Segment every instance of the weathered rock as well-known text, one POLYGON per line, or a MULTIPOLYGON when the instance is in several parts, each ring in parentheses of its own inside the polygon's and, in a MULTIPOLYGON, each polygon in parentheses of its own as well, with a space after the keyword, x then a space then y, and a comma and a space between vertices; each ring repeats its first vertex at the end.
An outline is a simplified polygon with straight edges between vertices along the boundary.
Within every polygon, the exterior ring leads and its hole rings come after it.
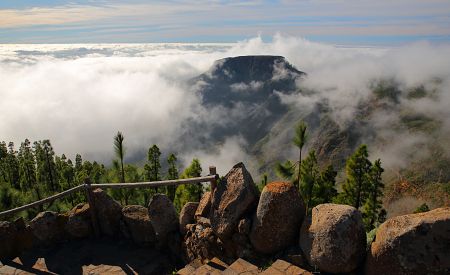
POLYGON ((251 220, 248 218, 243 218, 245 219, 241 219, 238 224, 238 231, 240 234, 247 235, 250 233, 251 227, 251 220))
POLYGON ((388 220, 379 227, 374 241, 368 254, 366 264, 366 274, 450 274, 450 208, 446 207, 433 210, 425 213, 413 214, 395 217, 388 220))
POLYGON ((131 206, 126 206, 122 209, 122 213, 124 221, 129 233, 132 240, 136 243, 142 245, 149 245, 153 244, 156 240, 156 235, 153 226, 149 217, 147 208, 137 205, 129 205, 131 206))
POLYGON ((59 214, 55 212, 49 211, 39 213, 35 218, 33 218, 30 222, 31 231, 38 242, 41 245, 49 246, 64 240, 68 237, 65 233, 65 227, 67 220, 67 216, 59 214))
POLYGON ((199 207, 199 202, 189 202, 185 204, 180 213, 179 221, 181 234, 184 235, 186 232, 186 225, 194 223, 194 218, 198 205, 199 207))
POLYGON ((303 223, 300 235, 300 245, 307 259, 311 266, 316 266, 322 271, 333 273, 343 273, 355 270, 364 258, 366 246, 366 235, 361 215, 359 211, 353 207, 345 205, 331 204, 322 204, 313 208, 311 215, 308 216, 303 223))
POLYGON ((34 239, 31 229, 31 227, 27 225, 22 217, 21 217, 14 221, 14 222, 17 232, 17 237, 16 235, 15 243, 17 254, 18 255, 32 248, 34 239))
POLYGON ((66 224, 65 229, 71 237, 76 238, 84 238, 90 236, 92 233, 92 228, 90 212, 89 204, 77 204, 72 210, 67 213, 68 217, 68 220, 66 224))
POLYGON ((185 259, 189 262, 199 259, 201 261, 205 261, 212 258, 216 256, 223 256, 224 252, 220 242, 216 235, 215 235, 207 222, 205 222, 204 225, 198 224, 188 224, 188 230, 185 236, 185 240, 183 244, 184 253, 188 259, 185 259))
POLYGON ((97 218, 101 232, 106 235, 111 236, 118 236, 120 231, 120 221, 122 214, 122 209, 121 205, 109 196, 104 191, 100 189, 93 190, 93 195, 95 207, 97 218))
POLYGON ((212 196, 211 211, 211 223, 214 233, 218 235, 221 239, 225 239, 231 236, 236 229, 239 221, 245 214, 253 211, 257 204, 259 195, 256 187, 250 174, 245 167, 243 163, 237 163, 226 175, 224 181, 220 182, 219 183, 212 196))
POLYGON ((13 259, 16 255, 16 249, 15 242, 17 234, 17 232, 16 228, 14 224, 6 221, 0 221, 0 260, 9 259, 13 259))
POLYGON ((196 220, 200 218, 201 217, 209 218, 211 206, 211 192, 209 191, 207 192, 205 192, 202 197, 195 213, 195 218, 196 220))
POLYGON ((305 210, 303 202, 296 189, 291 183, 283 182, 273 182, 265 186, 261 194, 256 213, 253 219, 252 229, 250 235, 251 242, 257 251, 266 254, 273 254, 289 246, 296 242, 305 210))
POLYGON ((157 235, 158 242, 162 243, 166 243, 168 234, 172 232, 178 232, 179 228, 179 224, 178 217, 176 210, 173 204, 167 196, 163 194, 155 194, 152 198, 149 204, 148 209, 148 213, 154 229, 157 235))

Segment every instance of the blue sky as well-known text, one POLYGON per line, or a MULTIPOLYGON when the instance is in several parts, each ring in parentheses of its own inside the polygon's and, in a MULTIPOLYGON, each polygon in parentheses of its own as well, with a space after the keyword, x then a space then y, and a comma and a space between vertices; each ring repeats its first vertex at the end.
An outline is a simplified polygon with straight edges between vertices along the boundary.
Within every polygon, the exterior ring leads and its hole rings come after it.
POLYGON ((262 0, 232 1, 219 0, 209 1, 178 0, 158 1, 74 0, 70 1, 60 0, 1 0, 0 5, 0 43, 103 43, 138 42, 234 42, 259 35, 268 40, 276 33, 307 38, 311 40, 335 44, 364 45, 396 45, 425 40, 434 43, 450 43, 450 0, 292 0, 266 1, 262 0))

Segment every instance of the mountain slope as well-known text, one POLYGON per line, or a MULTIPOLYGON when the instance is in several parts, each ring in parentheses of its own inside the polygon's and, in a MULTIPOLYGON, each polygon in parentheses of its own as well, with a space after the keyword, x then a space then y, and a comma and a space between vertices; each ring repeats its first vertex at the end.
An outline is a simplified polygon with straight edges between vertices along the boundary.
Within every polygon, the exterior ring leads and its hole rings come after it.
POLYGON ((316 150, 321 165, 333 164, 339 171, 344 167, 346 158, 362 143, 368 144, 370 153, 373 158, 381 158, 385 168, 385 179, 388 183, 386 198, 387 205, 403 196, 410 195, 436 206, 449 203, 449 192, 450 172, 445 165, 450 163, 449 143, 445 137, 448 131, 439 117, 432 116, 412 107, 420 100, 434 101, 440 85, 438 79, 413 87, 403 87, 392 79, 379 79, 370 84, 371 93, 365 99, 358 103, 349 120, 344 123, 337 121, 334 111, 327 99, 311 101, 309 108, 301 108, 282 99, 288 97, 298 100, 311 98, 319 92, 303 88, 303 80, 308 76, 294 67, 284 58, 279 56, 241 56, 218 60, 209 71, 191 80, 190 84, 193 91, 199 93, 205 106, 218 113, 223 122, 210 125, 209 143, 223 143, 227 138, 238 135, 243 137, 247 144, 245 149, 255 160, 251 165, 261 174, 268 173, 270 178, 274 179, 273 169, 275 162, 296 158, 297 154, 296 148, 292 145, 293 127, 301 118, 308 123, 308 135, 307 150, 316 150), (411 188, 402 189, 399 193, 398 183, 408 184, 411 188), (419 165, 425 161, 428 165, 419 165), (435 196, 437 189, 439 194, 435 196))

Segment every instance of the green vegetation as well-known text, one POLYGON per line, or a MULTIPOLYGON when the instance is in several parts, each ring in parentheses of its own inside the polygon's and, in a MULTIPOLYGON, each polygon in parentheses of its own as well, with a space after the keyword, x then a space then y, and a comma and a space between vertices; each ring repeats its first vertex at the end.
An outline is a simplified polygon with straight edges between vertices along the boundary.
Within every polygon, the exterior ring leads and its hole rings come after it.
MULTIPOLYGON (((165 176, 161 170, 160 158, 161 152, 156 144, 148 149, 148 162, 142 167, 125 163, 125 136, 120 131, 113 138, 113 147, 116 157, 112 162, 112 166, 108 168, 96 162, 83 161, 81 155, 77 154, 74 163, 63 154, 59 156, 56 155, 49 140, 37 141, 32 144, 27 138, 22 144, 17 152, 13 143, 0 142, 0 212, 42 199, 56 193, 76 186, 85 182, 86 178, 93 183, 106 183, 154 181, 164 179, 178 179, 179 175, 176 156, 172 152, 167 159, 168 169, 165 176)), ((179 209, 188 201, 198 201, 203 193, 203 186, 200 184, 175 187, 171 186, 160 190, 136 189, 109 189, 108 193, 123 204, 137 204, 146 206, 151 198, 157 191, 166 193, 179 209)), ((32 218, 41 210, 64 211, 69 210, 79 203, 85 202, 85 195, 82 191, 65 198, 57 200, 37 209, 32 209, 8 218, 12 220, 19 215, 28 219, 32 218)), ((189 167, 181 174, 181 178, 200 177, 202 170, 199 159, 194 159, 189 167)))
MULTIPOLYGON (((372 164, 368 158, 368 151, 367 146, 363 144, 346 160, 346 179, 342 186, 343 191, 338 194, 336 187, 336 177, 337 173, 331 164, 321 171, 314 149, 310 151, 305 159, 294 162, 288 160, 283 163, 277 163, 275 167, 276 174, 280 177, 289 180, 295 184, 299 179, 299 191, 305 203, 306 212, 308 213, 315 206, 319 204, 333 202, 350 205, 362 211, 364 223, 368 232, 384 221, 386 217, 386 212, 382 207, 382 201, 384 185, 381 176, 384 170, 381 166, 381 160, 377 160, 372 164)), ((305 145, 306 127, 306 123, 302 122, 297 125, 294 143, 300 150, 305 145), (298 136, 302 138, 303 142, 299 142, 298 136)))
POLYGON ((362 212, 363 218, 367 231, 371 230, 384 221, 386 217, 386 212, 382 207, 382 201, 384 185, 381 176, 384 170, 381 166, 381 160, 376 160, 373 165, 368 158, 368 151, 366 145, 361 145, 351 157, 347 160, 346 167, 346 180, 343 185, 343 192, 338 195, 335 199, 335 202, 351 205, 358 209, 362 212))
POLYGON ((313 150, 309 152, 306 158, 302 161, 302 149, 306 142, 306 131, 307 127, 305 122, 301 121, 297 125, 295 129, 295 135, 293 141, 294 145, 299 148, 300 153, 298 162, 294 162, 287 160, 283 163, 277 163, 275 167, 276 174, 281 178, 290 180, 293 184, 297 186, 304 200, 306 206, 305 208, 307 213, 316 205, 323 203, 331 202, 337 193, 335 186, 335 178, 337 174, 332 165, 327 166, 324 170, 320 170, 315 151, 313 150))
MULTIPOLYGON (((180 211, 182 207, 183 207, 185 203, 190 202, 200 201, 201 197, 203 193, 203 188, 202 184, 190 184, 186 185, 181 185, 177 187, 175 194, 174 204, 177 210, 180 211)), ((199 159, 194 158, 189 166, 185 169, 180 178, 189 178, 198 177, 201 175, 202 169, 199 159)))
POLYGON ((295 128, 295 134, 293 139, 293 143, 299 148, 299 155, 298 168, 299 166, 297 177, 297 187, 300 188, 301 174, 301 169, 300 169, 302 162, 302 150, 305 144, 306 140, 306 131, 307 127, 304 121, 300 121, 295 128))
POLYGON ((427 204, 425 203, 423 203, 423 204, 416 208, 414 212, 415 213, 421 213, 430 211, 430 210, 427 204))

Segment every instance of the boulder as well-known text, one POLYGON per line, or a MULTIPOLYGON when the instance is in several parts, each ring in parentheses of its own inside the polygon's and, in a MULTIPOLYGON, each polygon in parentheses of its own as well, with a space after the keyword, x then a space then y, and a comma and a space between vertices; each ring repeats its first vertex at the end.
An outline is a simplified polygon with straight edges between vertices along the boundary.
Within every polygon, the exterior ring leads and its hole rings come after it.
POLYGON ((196 220, 200 218, 201 217, 209 218, 210 211, 211 207, 211 192, 209 191, 204 193, 196 210, 195 214, 195 218, 196 220))
POLYGON ((65 228, 68 217, 66 215, 62 215, 55 212, 50 211, 46 211, 40 213, 34 218, 30 221, 30 225, 32 233, 40 245, 49 246, 61 241, 67 239, 67 235, 65 233, 65 228))
POLYGON ((204 262, 217 256, 223 258, 224 254, 223 248, 221 245, 221 243, 213 232, 207 219, 203 218, 201 224, 189 224, 187 227, 187 232, 184 239, 183 248, 187 263, 198 259, 203 262, 204 262))
POLYGON ((95 210, 100 229, 103 234, 110 236, 118 236, 120 231, 120 222, 122 214, 122 209, 121 205, 109 196, 101 189, 97 189, 93 191, 93 199, 95 207, 95 210))
POLYGON ((273 254, 291 245, 297 241, 299 230, 304 217, 305 209, 303 202, 296 188, 291 183, 283 182, 272 182, 265 186, 261 194, 256 213, 254 217, 250 237, 251 243, 258 252, 266 254, 273 254))
POLYGON ((89 204, 82 203, 77 205, 71 210, 67 213, 68 219, 65 228, 66 232, 73 238, 84 238, 90 236, 92 233, 92 227, 90 209, 89 204))
POLYGON ((156 240, 156 236, 155 231, 149 217, 147 208, 137 205, 131 205, 129 206, 125 206, 122 210, 123 219, 132 240, 136 243, 142 245, 149 245, 153 244, 156 240))
POLYGON ((307 216, 301 228, 300 239, 300 246, 311 266, 315 266, 322 271, 332 273, 344 273, 354 271, 364 259, 366 250, 366 235, 361 213, 355 208, 347 205, 329 204, 322 204, 313 208, 311 214, 307 216))
POLYGON ((366 260, 366 274, 450 274, 450 208, 446 207, 433 210, 428 212, 394 217, 388 220, 379 227, 377 231, 375 240, 372 244, 366 260))
POLYGON ((15 240, 15 244, 18 255, 19 255, 23 252, 28 250, 32 248, 34 239, 31 229, 30 225, 26 225, 25 220, 21 217, 14 221, 14 224, 17 231, 17 235, 15 240))
POLYGON ((17 231, 15 226, 13 223, 5 221, 0 221, 0 260, 11 259, 17 256, 16 253, 16 249, 15 242, 17 234, 17 231))
POLYGON ((148 212, 149 216, 157 235, 158 242, 162 243, 166 243, 169 233, 174 232, 178 232, 179 228, 179 222, 177 213, 175 208, 172 202, 166 195, 162 194, 155 194, 152 198, 148 206, 148 212))
POLYGON ((237 163, 226 175, 223 181, 219 182, 212 196, 211 209, 211 214, 210 212, 212 229, 216 235, 223 239, 229 238, 236 229, 239 221, 246 214, 250 214, 255 208, 258 201, 259 193, 250 174, 245 167, 243 163, 237 163))
POLYGON ((194 218, 197 208, 200 204, 196 202, 189 202, 185 204, 180 213, 179 221, 180 227, 180 231, 182 235, 185 235, 186 231, 186 225, 188 224, 192 224, 195 222, 194 218))

